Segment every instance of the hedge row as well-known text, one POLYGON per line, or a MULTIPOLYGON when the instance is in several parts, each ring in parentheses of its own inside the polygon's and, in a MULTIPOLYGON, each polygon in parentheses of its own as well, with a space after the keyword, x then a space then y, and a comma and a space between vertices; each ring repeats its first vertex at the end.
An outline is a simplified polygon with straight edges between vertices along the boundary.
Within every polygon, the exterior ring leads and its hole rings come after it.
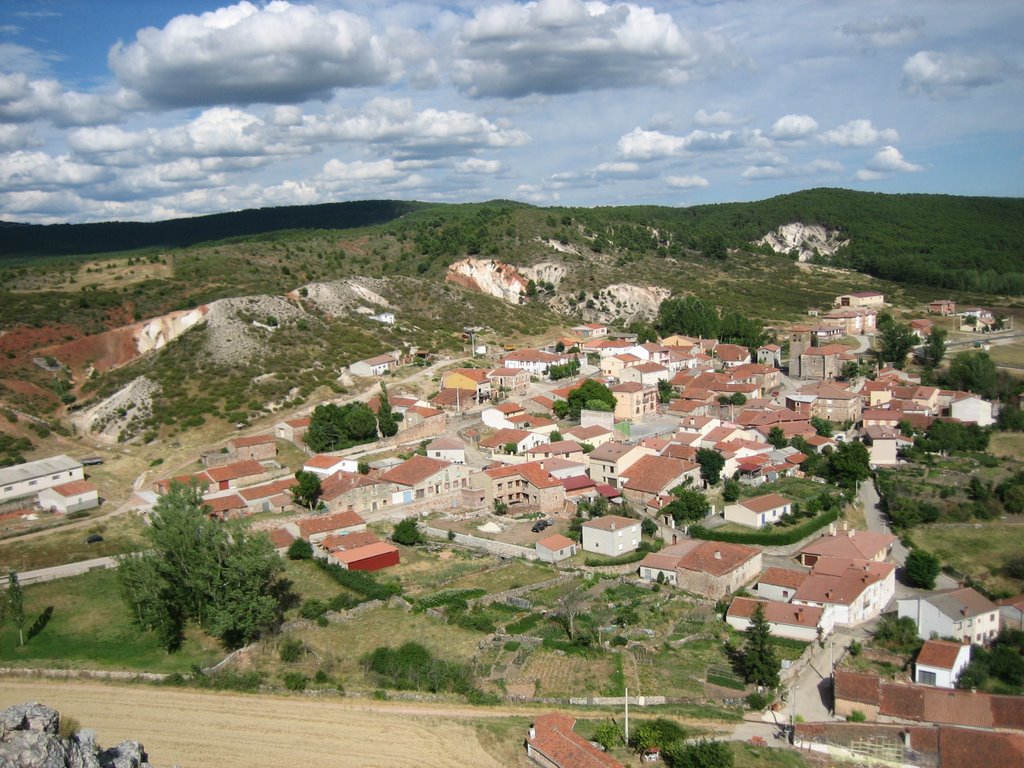
POLYGON ((638 550, 618 557, 610 557, 597 555, 593 556, 587 556, 585 559, 585 565, 593 567, 611 566, 638 562, 643 559, 649 552, 642 550, 638 550))
POLYGON ((759 531, 743 532, 723 531, 708 529, 698 525, 689 526, 689 536, 698 539, 720 541, 729 543, 768 546, 781 546, 794 544, 838 519, 840 512, 839 508, 833 508, 804 523, 782 530, 767 529, 759 531))
POLYGON ((357 593, 362 596, 364 602, 377 599, 386 600, 395 595, 401 595, 402 591, 400 584, 393 582, 381 582, 367 572, 347 570, 339 565, 314 558, 315 563, 340 585, 357 593))
POLYGON ((469 588, 457 589, 453 588, 439 591, 416 600, 416 606, 423 609, 463 603, 467 601, 487 594, 486 589, 474 588, 469 588))

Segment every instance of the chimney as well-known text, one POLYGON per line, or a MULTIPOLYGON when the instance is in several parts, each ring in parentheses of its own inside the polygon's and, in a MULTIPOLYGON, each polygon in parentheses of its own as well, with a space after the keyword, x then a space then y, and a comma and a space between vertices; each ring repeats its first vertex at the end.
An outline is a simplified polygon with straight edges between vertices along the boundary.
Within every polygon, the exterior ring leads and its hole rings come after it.
POLYGON ((614 520, 612 521, 610 521, 610 530, 614 531, 616 529, 616 525, 614 520))
POLYGON ((536 731, 535 726, 531 723, 529 730, 529 739, 533 741, 536 737, 536 731))
POLYGON ((721 560, 722 555, 720 550, 716 550, 714 554, 714 558, 717 560, 721 560))
POLYGON ((855 535, 856 531, 850 528, 847 532, 849 538, 853 538, 855 535))

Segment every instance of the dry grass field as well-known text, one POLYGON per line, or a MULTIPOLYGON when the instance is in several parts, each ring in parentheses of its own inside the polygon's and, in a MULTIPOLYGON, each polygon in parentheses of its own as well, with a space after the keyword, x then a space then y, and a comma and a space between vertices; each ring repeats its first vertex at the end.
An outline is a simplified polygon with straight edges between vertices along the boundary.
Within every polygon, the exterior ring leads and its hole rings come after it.
POLYGON ((99 743, 106 748, 128 738, 143 742, 154 766, 190 768, 282 768, 348 765, 365 767, 397 768, 429 765, 435 768, 470 766, 488 768, 519 764, 506 761, 510 754, 505 740, 487 739, 489 748, 505 756, 502 761, 483 748, 474 722, 490 717, 507 716, 508 712, 335 699, 244 695, 160 688, 140 685, 128 686, 33 679, 0 679, 0 707, 33 700, 47 704, 97 732, 99 743))

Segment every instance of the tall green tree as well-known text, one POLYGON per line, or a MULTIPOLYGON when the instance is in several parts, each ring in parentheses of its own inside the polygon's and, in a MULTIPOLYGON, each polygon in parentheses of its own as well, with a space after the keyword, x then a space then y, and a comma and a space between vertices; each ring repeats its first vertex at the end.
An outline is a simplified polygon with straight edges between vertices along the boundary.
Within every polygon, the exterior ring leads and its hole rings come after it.
POLYGON ((703 481, 708 485, 713 485, 717 484, 721 477, 721 473, 725 465, 725 458, 718 451, 708 448, 701 448, 696 451, 696 460, 700 467, 700 474, 703 481))
POLYGON ((590 409, 594 403, 602 403, 609 411, 614 410, 616 403, 615 396, 608 387, 597 381, 589 379, 570 393, 567 399, 567 408, 566 417, 575 420, 579 420, 581 410, 585 408, 590 409))
POLYGON ((764 612, 763 603, 759 602, 756 606, 749 625, 745 631, 745 639, 743 653, 743 668, 747 682, 773 688, 779 685, 779 665, 772 642, 770 628, 764 612))
POLYGON ((663 301, 659 306, 657 325, 662 335, 681 334, 706 338, 718 338, 719 328, 719 316, 717 307, 706 303, 694 295, 683 298, 670 298, 663 301))
POLYGON ((944 378, 945 383, 950 389, 971 391, 988 398, 996 397, 998 393, 998 378, 995 364, 989 355, 983 351, 960 352, 952 358, 948 372, 944 378))
POLYGON ((680 486, 673 490, 672 494, 676 498, 665 506, 662 511, 672 516, 676 524, 700 522, 706 518, 710 511, 710 505, 707 499, 701 492, 680 486))
POLYGON ((783 430, 780 427, 776 426, 771 428, 767 437, 768 442, 776 449, 780 449, 785 447, 788 445, 788 441, 783 430))
POLYGON ((865 445, 859 442, 846 442, 839 445, 828 458, 828 479, 837 484, 850 489, 854 488, 858 482, 864 481, 871 476, 870 461, 870 455, 865 445))
POLYGON ((390 437, 396 434, 398 430, 398 424, 394 417, 390 403, 387 390, 385 383, 381 380, 380 387, 380 405, 377 412, 377 425, 381 436, 385 438, 390 437))
POLYGON ((14 624, 18 628, 19 636, 19 646, 24 645, 24 624, 25 620, 23 591, 16 572, 13 568, 8 571, 8 585, 6 599, 6 609, 14 624))
POLYGON ((940 562, 938 556, 916 547, 909 554, 906 560, 905 567, 906 576, 912 585, 924 589, 934 589, 936 581, 940 571, 940 562))
POLYGON ((319 502, 322 491, 320 477, 315 473, 299 469, 295 474, 297 484, 291 488, 291 496, 295 502, 311 510, 315 509, 319 502))
POLYGON ((907 356, 916 343, 917 337, 909 325, 902 323, 890 323, 881 331, 879 356, 882 361, 891 363, 898 368, 904 368, 907 356))
POLYGON ((278 579, 284 566, 266 536, 211 519, 203 502, 198 485, 173 483, 170 490, 159 499, 153 510, 152 524, 145 532, 150 545, 143 553, 127 556, 119 562, 118 572, 122 593, 141 628, 155 630, 167 650, 176 651, 183 641, 186 624, 193 622, 220 639, 226 647, 233 648, 249 643, 278 622, 288 595, 284 583, 278 579))
POLYGON ((925 367, 933 369, 938 367, 944 358, 946 351, 946 346, 947 330, 936 326, 931 331, 926 338, 923 350, 923 362, 925 367))

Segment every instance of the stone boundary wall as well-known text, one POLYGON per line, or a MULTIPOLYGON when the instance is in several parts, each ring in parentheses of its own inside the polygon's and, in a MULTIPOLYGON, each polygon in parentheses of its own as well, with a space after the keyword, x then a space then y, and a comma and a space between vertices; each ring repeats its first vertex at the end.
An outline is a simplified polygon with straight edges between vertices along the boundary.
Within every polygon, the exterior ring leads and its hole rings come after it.
POLYGON ((548 580, 529 585, 518 587, 502 592, 487 595, 468 601, 468 606, 473 607, 480 605, 486 606, 496 602, 504 601, 510 597, 520 597, 534 591, 551 587, 558 585, 574 578, 573 574, 567 573, 563 573, 558 576, 548 580))
POLYGON ((168 674, 126 671, 102 670, 55 669, 53 668, 39 669, 0 667, 0 675, 16 677, 39 677, 61 679, 102 679, 122 681, 140 680, 157 682, 165 680, 168 674))
MULTIPOLYGON (((626 697, 587 697, 583 698, 571 698, 568 700, 570 705, 605 706, 612 706, 621 707, 625 705, 626 701, 626 697)), ((664 696, 629 696, 628 703, 632 706, 658 706, 668 704, 668 697, 664 696)))
MULTIPOLYGON (((456 533, 450 543, 484 551, 494 555, 503 556, 519 557, 532 561, 537 559, 536 550, 516 545, 503 543, 466 534, 456 533)), ((449 532, 444 530, 426 526, 419 527, 427 537, 449 541, 449 532)))

